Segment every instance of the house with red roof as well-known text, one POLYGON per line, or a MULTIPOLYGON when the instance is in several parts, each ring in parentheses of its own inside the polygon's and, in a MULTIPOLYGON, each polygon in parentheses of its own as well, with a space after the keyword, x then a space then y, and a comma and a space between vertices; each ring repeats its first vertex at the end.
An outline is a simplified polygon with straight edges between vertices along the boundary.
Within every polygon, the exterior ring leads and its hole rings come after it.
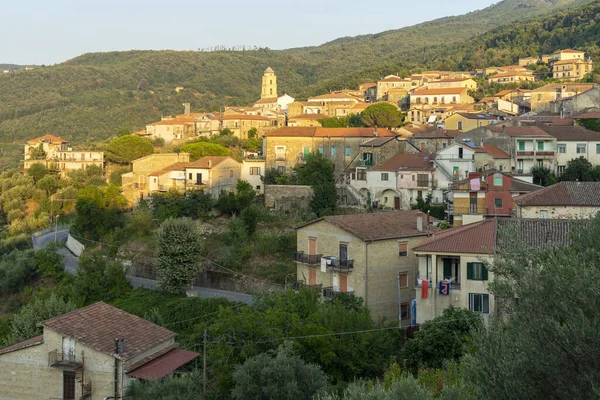
POLYGON ((564 181, 556 184, 528 194, 524 194, 515 198, 516 210, 516 215, 523 218, 558 219, 588 219, 593 217, 600 212, 600 182, 580 182, 564 181))
POLYGON ((175 340, 176 333, 105 303, 99 302, 45 321, 42 334, 0 349, 0 399, 114 399, 123 398, 126 389, 132 380, 160 380, 200 355, 197 353, 179 348, 175 340))

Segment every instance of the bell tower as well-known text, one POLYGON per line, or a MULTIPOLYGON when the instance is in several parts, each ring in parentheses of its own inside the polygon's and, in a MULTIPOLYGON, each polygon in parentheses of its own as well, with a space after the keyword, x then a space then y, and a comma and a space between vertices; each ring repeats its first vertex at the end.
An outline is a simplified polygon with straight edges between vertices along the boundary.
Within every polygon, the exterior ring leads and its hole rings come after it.
POLYGON ((273 69, 270 67, 265 70, 263 75, 262 82, 262 88, 261 99, 278 97, 277 90, 277 78, 273 69))

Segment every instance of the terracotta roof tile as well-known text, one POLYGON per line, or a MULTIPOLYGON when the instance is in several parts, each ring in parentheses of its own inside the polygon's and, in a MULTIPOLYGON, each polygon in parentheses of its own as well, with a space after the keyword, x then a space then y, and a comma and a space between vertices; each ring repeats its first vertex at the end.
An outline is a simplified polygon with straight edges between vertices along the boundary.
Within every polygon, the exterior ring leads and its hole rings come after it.
POLYGON ((370 137, 395 137, 399 135, 387 129, 377 128, 376 131, 374 128, 332 128, 310 127, 282 127, 264 134, 263 137, 370 137), (374 135, 375 130, 378 134, 374 135))
POLYGON ((558 89, 563 89, 561 88, 566 87, 566 91, 568 92, 572 91, 577 92, 582 92, 586 91, 595 87, 595 84, 565 83, 551 83, 553 84, 548 84, 541 87, 533 90, 533 92, 554 92, 558 89))
POLYGON ((214 167, 229 158, 229 156, 206 156, 194 162, 188 164, 185 168, 199 168, 206 169, 214 167))
POLYGON ((403 154, 397 154, 389 160, 382 164, 371 169, 374 171, 413 171, 411 170, 423 171, 434 170, 432 162, 434 154, 416 153, 413 154, 405 153, 403 154))
POLYGON ((136 316, 109 305, 103 302, 99 302, 72 312, 67 313, 44 322, 44 327, 70 337, 100 352, 110 355, 114 355, 114 339, 123 337, 125 342, 125 353, 119 356, 124 359, 129 359, 175 337, 176 333, 136 316))
POLYGON ((414 252, 439 253, 481 254, 493 254, 494 250, 496 219, 491 219, 455 228, 437 233, 425 240, 418 246, 412 249, 414 252))
POLYGON ((554 126, 540 125, 539 127, 543 130, 550 135, 554 137, 559 141, 587 141, 600 142, 600 133, 586 129, 582 127, 576 126, 554 126))
POLYGON ((260 99, 253 104, 264 104, 277 103, 278 99, 277 97, 272 97, 270 98, 264 98, 260 99))
POLYGON ((266 121, 270 121, 270 119, 266 117, 257 115, 252 115, 244 114, 230 115, 225 115, 219 118, 219 119, 224 120, 255 120, 266 121))
POLYGON ((54 135, 50 134, 47 134, 42 136, 28 141, 27 143, 29 144, 33 144, 40 143, 45 141, 49 141, 51 144, 55 144, 68 143, 70 142, 54 135))
MULTIPOLYGON (((412 211, 398 211, 362 214, 332 216, 324 217, 301 226, 295 229, 300 229, 304 227, 320 221, 326 221, 352 234, 358 238, 366 242, 416 236, 427 236, 427 228, 426 224, 427 216, 417 210, 412 211), (417 231, 417 217, 420 213, 423 218, 423 232, 417 231)), ((438 232, 439 228, 429 227, 430 232, 438 232)), ((434 217, 430 217, 430 221, 436 221, 434 217)))
POLYGON ((193 164, 189 162, 177 162, 162 169, 154 172, 149 175, 150 176, 159 176, 172 171, 181 171, 185 170, 185 167, 191 164, 193 164))
POLYGON ((0 355, 8 353, 22 349, 38 345, 43 343, 43 335, 40 335, 14 344, 0 349, 0 355))
POLYGON ((490 129, 495 132, 501 132, 509 136, 514 137, 552 137, 540 128, 536 126, 512 126, 500 125, 496 125, 490 129))
POLYGON ((572 206, 595 207, 600 207, 600 182, 576 182, 564 181, 535 192, 515 197, 514 200, 517 205, 522 206, 572 206))
POLYGON ((484 143, 483 148, 486 152, 487 153, 495 159, 510 159, 511 157, 510 155, 502 150, 496 146, 492 144, 485 144, 484 143))

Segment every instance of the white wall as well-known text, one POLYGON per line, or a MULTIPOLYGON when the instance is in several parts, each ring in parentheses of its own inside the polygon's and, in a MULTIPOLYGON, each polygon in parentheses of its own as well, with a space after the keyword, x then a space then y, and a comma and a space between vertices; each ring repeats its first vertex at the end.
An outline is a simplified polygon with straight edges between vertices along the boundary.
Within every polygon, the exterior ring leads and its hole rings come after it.
POLYGON ((243 160, 241 168, 241 174, 240 178, 250 183, 255 190, 259 193, 264 193, 264 185, 261 179, 261 175, 264 175, 265 171, 265 161, 249 161, 243 160), (260 168, 258 175, 251 175, 251 168, 260 168))

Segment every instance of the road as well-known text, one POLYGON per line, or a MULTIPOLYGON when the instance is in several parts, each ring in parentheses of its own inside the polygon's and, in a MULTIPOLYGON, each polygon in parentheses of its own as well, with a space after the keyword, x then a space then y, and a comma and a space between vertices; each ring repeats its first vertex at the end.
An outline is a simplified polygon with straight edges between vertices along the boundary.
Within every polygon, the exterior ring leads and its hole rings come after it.
MULTIPOLYGON (((195 288, 186 290, 187 295, 191 297, 208 298, 223 298, 237 302, 242 302, 248 304, 252 303, 252 296, 247 294, 201 287, 193 287, 195 288)), ((44 234, 37 236, 32 236, 33 246, 34 250, 39 250, 45 247, 50 243, 56 241, 64 243, 68 240, 68 231, 58 231, 44 234)), ((76 276, 78 263, 78 258, 65 247, 61 247, 58 252, 63 256, 63 260, 64 270, 76 276)), ((131 276, 127 275, 133 287, 140 287, 155 290, 160 290, 157 281, 149 279, 131 276)))

